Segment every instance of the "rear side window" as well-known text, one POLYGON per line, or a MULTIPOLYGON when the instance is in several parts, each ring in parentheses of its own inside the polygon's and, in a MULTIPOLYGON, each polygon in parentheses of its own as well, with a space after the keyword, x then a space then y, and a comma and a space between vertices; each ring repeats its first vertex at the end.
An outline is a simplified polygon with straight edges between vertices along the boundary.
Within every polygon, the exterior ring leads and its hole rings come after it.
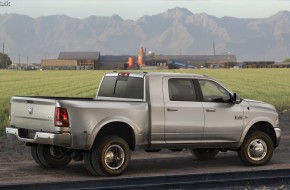
POLYGON ((103 80, 99 90, 98 96, 107 97, 125 98, 136 99, 143 99, 144 97, 144 85, 143 78, 136 77, 112 76, 105 76, 103 80))
POLYGON ((169 97, 170 101, 196 101, 197 99, 196 93, 195 91, 194 84, 192 79, 187 79, 171 78, 173 79, 169 79, 168 84, 169 93, 169 97))

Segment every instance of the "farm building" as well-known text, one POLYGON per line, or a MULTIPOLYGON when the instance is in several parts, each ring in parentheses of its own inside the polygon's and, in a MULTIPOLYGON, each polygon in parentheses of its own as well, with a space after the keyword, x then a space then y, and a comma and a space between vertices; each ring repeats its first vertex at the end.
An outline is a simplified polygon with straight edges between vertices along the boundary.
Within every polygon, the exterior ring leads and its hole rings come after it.
POLYGON ((60 52, 58 59, 54 59, 44 60, 41 61, 41 65, 43 69, 54 70, 89 70, 98 69, 99 65, 100 53, 98 52, 60 52))
POLYGON ((146 64, 159 66, 163 66, 165 65, 169 67, 167 68, 193 68, 203 66, 207 66, 214 63, 224 63, 222 64, 236 62, 237 60, 235 55, 231 54, 226 54, 224 55, 155 55, 150 58, 152 59, 146 59, 146 64))
POLYGON ((116 69, 127 69, 128 67, 128 60, 130 56, 128 55, 115 56, 113 55, 106 55, 104 56, 100 56, 100 60, 99 69, 105 70, 116 69))
POLYGON ((60 53, 57 59, 43 60, 41 61, 41 65, 43 69, 55 70, 80 70, 103 69, 101 70, 120 69, 153 68, 153 67, 165 69, 166 68, 172 69, 187 68, 194 68, 202 66, 208 67, 212 64, 222 64, 222 67, 228 67, 224 65, 228 65, 237 61, 236 56, 232 54, 218 55, 157 55, 150 53, 146 54, 142 47, 141 47, 138 55, 107 55, 101 56, 99 52, 60 52, 60 53))

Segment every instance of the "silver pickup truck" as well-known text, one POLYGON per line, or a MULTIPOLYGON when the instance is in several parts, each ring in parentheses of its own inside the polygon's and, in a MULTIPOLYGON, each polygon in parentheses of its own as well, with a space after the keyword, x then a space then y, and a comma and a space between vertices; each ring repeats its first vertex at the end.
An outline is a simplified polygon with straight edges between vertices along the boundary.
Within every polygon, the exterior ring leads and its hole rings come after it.
POLYGON ((152 73, 142 72, 138 73, 120 72, 107 73, 103 76, 96 98, 27 97, 11 97, 10 126, 6 128, 7 136, 24 142, 31 147, 31 153, 34 160, 43 167, 59 167, 66 166, 72 159, 79 161, 83 160, 88 171, 94 175, 109 176, 116 176, 122 174, 127 167, 130 160, 131 151, 143 149, 149 152, 164 149, 176 150, 189 149, 193 155, 202 160, 213 158, 220 151, 236 151, 241 160, 247 165, 257 166, 266 164, 271 158, 274 150, 279 144, 281 133, 279 126, 278 114, 274 106, 263 102, 243 99, 215 80, 203 75, 198 75, 167 73, 152 73))

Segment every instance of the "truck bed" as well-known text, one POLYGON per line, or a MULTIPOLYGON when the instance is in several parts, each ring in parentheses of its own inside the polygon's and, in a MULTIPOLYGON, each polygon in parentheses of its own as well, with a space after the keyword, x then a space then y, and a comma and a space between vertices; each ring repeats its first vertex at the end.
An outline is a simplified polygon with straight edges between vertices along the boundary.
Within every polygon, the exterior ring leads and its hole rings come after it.
MULTIPOLYGON (((144 131, 136 134, 138 135, 147 136, 148 126, 148 103, 141 101, 111 100, 99 100, 95 98, 62 97, 39 96, 15 96, 11 98, 11 112, 10 116, 11 120, 10 125, 11 125, 10 130, 14 131, 21 137, 23 141, 30 142, 40 142, 35 140, 43 134, 47 137, 48 134, 52 135, 49 139, 56 138, 56 136, 69 134, 71 137, 65 137, 66 139, 70 138, 70 142, 68 146, 80 149, 85 147, 87 145, 88 139, 95 129, 101 128, 104 123, 118 121, 128 122, 139 128, 138 131, 144 131), (69 121, 69 127, 60 127, 56 125, 55 120, 56 108, 64 108, 67 110, 69 121)), ((55 142, 49 142, 49 144, 55 144, 55 142)), ((59 143, 60 146, 65 143, 59 143)), ((144 140, 144 136, 140 138, 144 140)))

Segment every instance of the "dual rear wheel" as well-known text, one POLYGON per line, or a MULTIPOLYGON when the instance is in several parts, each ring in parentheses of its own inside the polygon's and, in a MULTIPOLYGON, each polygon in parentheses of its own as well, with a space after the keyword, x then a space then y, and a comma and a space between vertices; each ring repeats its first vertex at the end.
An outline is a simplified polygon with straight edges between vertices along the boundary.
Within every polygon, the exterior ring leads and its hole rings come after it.
POLYGON ((64 167, 65 166, 69 164, 71 160, 71 156, 67 153, 67 149, 62 147, 57 146, 40 144, 36 144, 36 145, 31 146, 31 153, 32 157, 35 161, 35 162, 41 166, 48 168, 64 167))
MULTIPOLYGON (((85 151, 83 155, 86 168, 90 173, 94 175, 109 176, 117 176, 122 174, 126 169, 128 165, 130 158, 130 150, 129 146, 127 142, 121 138, 116 136, 110 136, 102 138, 101 141, 96 141, 90 151, 85 151)), ((63 167, 69 164, 72 159, 67 149, 62 147, 49 145, 40 144, 36 144, 31 147, 31 154, 36 163, 43 167, 50 168, 63 167)))
POLYGON ((119 137, 115 136, 104 137, 100 142, 96 141, 90 151, 84 152, 84 160, 86 168, 90 173, 94 175, 109 176, 117 176, 122 174, 126 169, 130 160, 130 149, 128 143, 123 139, 119 137))

